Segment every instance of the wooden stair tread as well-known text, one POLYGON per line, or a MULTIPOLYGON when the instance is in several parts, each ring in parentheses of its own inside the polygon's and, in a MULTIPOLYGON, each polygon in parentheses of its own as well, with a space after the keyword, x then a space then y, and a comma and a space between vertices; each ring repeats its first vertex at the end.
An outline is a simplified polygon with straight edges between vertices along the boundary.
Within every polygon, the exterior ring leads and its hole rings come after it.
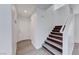
POLYGON ((51 34, 58 35, 62 36, 62 33, 58 32, 51 32, 51 34))
POLYGON ((49 34, 49 37, 57 39, 62 40, 62 37, 61 37, 54 35, 49 34))
POLYGON ((48 40, 44 41, 46 42, 57 47, 62 50, 62 46, 54 42, 52 42, 48 40))
POLYGON ((57 41, 62 43, 62 40, 61 40, 54 38, 48 37, 49 39, 57 41))
POLYGON ((60 27, 61 29, 62 25, 58 26, 55 26, 55 28, 56 28, 60 27))
POLYGON ((61 52, 60 52, 54 48, 46 44, 42 45, 49 50, 56 55, 61 55, 61 52))
POLYGON ((58 37, 62 37, 63 36, 52 34, 48 34, 50 35, 58 37))
POLYGON ((53 32, 56 33, 60 33, 63 34, 61 32, 53 32))
POLYGON ((60 32, 60 30, 52 30, 52 32, 60 32))

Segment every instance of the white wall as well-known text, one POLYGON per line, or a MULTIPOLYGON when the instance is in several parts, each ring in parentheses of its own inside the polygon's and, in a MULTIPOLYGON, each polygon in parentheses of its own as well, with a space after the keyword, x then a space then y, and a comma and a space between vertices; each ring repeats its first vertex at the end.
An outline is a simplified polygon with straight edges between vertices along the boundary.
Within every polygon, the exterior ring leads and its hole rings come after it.
POLYGON ((16 10, 15 5, 12 5, 12 49, 14 56, 16 54, 17 44, 16 43, 18 38, 19 40, 19 34, 18 36, 19 32, 19 29, 17 21, 18 21, 17 18, 17 14, 16 10))
POLYGON ((37 14, 36 13, 32 15, 31 20, 31 37, 33 46, 38 49, 39 47, 37 41, 38 41, 37 36, 37 14))
MULTIPOLYGON (((32 25, 31 29, 32 37, 31 36, 32 42, 32 43, 38 50, 41 46, 42 48, 42 45, 46 39, 48 35, 51 30, 52 27, 53 29, 53 24, 52 26, 53 22, 52 24, 53 20, 50 20, 52 19, 48 16, 46 11, 44 10, 37 9, 39 10, 35 11, 37 12, 33 14, 31 18, 31 27, 32 25), (49 17, 49 18, 48 19, 48 17, 49 17)), ((54 20, 54 15, 53 18, 54 20)))
POLYGON ((47 11, 51 13, 49 14, 48 14, 51 19, 54 20, 53 24, 56 25, 60 25, 64 24, 65 21, 69 12, 68 6, 66 5, 60 8, 55 11, 51 10, 53 11, 49 11, 49 10, 47 11), (54 18, 56 19, 52 19, 53 17, 52 16, 54 13, 54 18), (53 13, 52 14, 52 12, 53 12, 53 13))
POLYGON ((79 4, 73 4, 69 6, 72 8, 73 8, 73 13, 75 14, 79 14, 79 4))
POLYGON ((11 13, 11 5, 7 5, 9 4, 5 5, 0 5, 0 54, 12 54, 12 21, 11 16, 12 18, 11 13))
POLYGON ((25 18, 22 17, 18 18, 18 19, 17 23, 18 21, 19 31, 19 39, 17 41, 25 40, 30 39, 30 35, 31 37, 30 33, 30 29, 31 25, 30 27, 31 23, 31 20, 29 18, 25 18))
POLYGON ((50 33, 50 26, 49 26, 51 23, 50 24, 51 20, 50 19, 46 19, 47 16, 46 15, 45 11, 43 10, 38 9, 36 12, 36 13, 33 14, 31 18, 31 30, 32 38, 31 36, 32 42, 32 44, 36 47, 34 48, 38 49, 43 45, 41 44, 45 41, 43 40, 46 40, 46 36, 47 38, 49 31, 50 33))
POLYGON ((44 16, 45 16, 45 11, 44 10, 40 10, 40 8, 37 12, 32 15, 31 20, 31 30, 32 38, 31 36, 32 42, 32 43, 35 47, 36 49, 40 49, 38 48, 42 47, 42 45, 44 41, 48 35, 49 30, 48 32, 49 27, 47 30, 48 24, 48 20, 46 20, 44 16))
POLYGON ((76 14, 75 17, 75 43, 79 43, 79 14, 76 14))

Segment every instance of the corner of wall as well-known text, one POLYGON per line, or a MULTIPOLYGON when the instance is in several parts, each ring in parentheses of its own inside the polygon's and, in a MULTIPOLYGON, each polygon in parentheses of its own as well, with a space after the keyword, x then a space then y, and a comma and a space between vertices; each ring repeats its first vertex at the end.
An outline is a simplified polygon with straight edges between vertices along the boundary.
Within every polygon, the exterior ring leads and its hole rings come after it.
POLYGON ((35 45, 35 42, 31 41, 33 46, 37 49, 41 48, 43 46, 40 45, 39 47, 36 43, 35 45))

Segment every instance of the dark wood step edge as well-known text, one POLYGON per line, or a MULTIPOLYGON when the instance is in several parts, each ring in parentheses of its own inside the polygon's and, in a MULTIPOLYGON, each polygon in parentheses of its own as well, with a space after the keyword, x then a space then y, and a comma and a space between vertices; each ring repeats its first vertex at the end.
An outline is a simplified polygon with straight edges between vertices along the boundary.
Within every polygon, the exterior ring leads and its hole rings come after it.
POLYGON ((63 26, 55 26, 55 28, 61 28, 63 26))
POLYGON ((53 38, 51 37, 62 40, 62 37, 54 36, 49 34, 49 37, 53 38))
POLYGON ((53 55, 56 55, 48 49, 46 47, 42 46, 44 48, 50 53, 53 55))
POLYGON ((58 35, 62 36, 63 34, 59 32, 60 33, 50 32, 51 34, 58 35))
POLYGON ((62 42, 57 41, 49 38, 46 39, 56 43, 60 45, 62 45, 62 42))
POLYGON ((59 48, 45 41, 45 43, 49 45, 62 53, 62 49, 59 48))

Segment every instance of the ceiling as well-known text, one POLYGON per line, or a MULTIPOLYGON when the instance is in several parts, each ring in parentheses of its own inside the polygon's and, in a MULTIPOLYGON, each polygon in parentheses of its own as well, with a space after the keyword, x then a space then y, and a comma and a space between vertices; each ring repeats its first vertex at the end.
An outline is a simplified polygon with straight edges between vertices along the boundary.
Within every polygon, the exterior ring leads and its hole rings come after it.
POLYGON ((51 5, 52 4, 18 4, 16 5, 15 5, 18 17, 30 17, 38 8, 44 10, 48 9, 51 5), (25 9, 25 13, 24 11, 25 9))

